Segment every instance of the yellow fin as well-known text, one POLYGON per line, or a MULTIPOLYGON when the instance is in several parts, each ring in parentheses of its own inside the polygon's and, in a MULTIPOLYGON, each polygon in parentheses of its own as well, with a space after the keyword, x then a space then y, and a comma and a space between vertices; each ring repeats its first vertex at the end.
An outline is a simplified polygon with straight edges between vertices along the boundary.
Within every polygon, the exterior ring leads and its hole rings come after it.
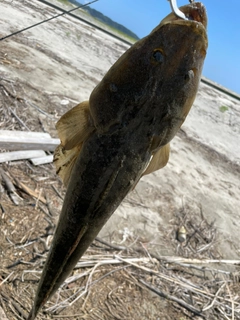
POLYGON ((59 175, 63 182, 66 187, 67 187, 71 174, 73 167, 80 152, 82 147, 82 144, 80 144, 70 150, 67 150, 60 144, 56 149, 54 153, 54 159, 53 161, 55 165, 56 169, 56 173, 59 175))
POLYGON ((143 172, 142 176, 145 175, 149 174, 164 167, 167 163, 169 159, 170 147, 170 143, 168 143, 156 152, 153 156, 148 166, 144 172, 143 172))
POLYGON ((62 147, 66 150, 72 149, 82 142, 87 139, 90 134, 94 129, 93 122, 91 121, 91 117, 89 109, 89 101, 84 101, 73 108, 63 115, 57 123, 56 126, 58 133, 59 139, 60 137, 62 147))
POLYGON ((142 174, 141 176, 133 186, 131 190, 134 190, 141 177, 145 175, 149 174, 164 167, 167 163, 169 159, 170 147, 170 143, 168 143, 156 152, 153 155, 148 165, 145 170, 142 174))

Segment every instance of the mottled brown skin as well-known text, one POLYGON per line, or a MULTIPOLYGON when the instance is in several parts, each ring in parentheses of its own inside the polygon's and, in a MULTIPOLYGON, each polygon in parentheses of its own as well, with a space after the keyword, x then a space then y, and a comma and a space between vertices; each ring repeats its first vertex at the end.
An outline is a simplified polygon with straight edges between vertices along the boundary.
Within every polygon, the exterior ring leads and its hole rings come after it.
MULTIPOLYGON (((151 119, 156 121, 156 135, 161 135, 165 132, 163 122, 166 124, 168 133, 168 142, 172 139, 179 127, 185 119, 190 109, 195 98, 200 78, 207 47, 207 39, 205 27, 200 23, 195 23, 195 21, 185 21, 176 18, 174 14, 170 14, 154 29, 150 35, 139 41, 124 54, 120 58, 111 68, 90 96, 90 110, 96 127, 99 132, 115 131, 118 127, 138 119, 134 116, 139 112, 150 115, 151 119), (161 62, 157 62, 153 56, 157 50, 162 51, 163 57, 161 62), (193 78, 189 72, 191 69, 194 75, 193 78), (173 124, 169 126, 169 121, 173 124)), ((206 25, 206 13, 200 3, 197 3, 180 8, 188 15, 193 16, 198 20, 202 20, 206 25)))
POLYGON ((127 194, 141 177, 153 154, 158 150, 168 144, 184 121, 194 101, 201 75, 202 68, 207 49, 206 22, 206 11, 200 3, 195 3, 190 5, 180 8, 186 15, 193 17, 197 21, 185 21, 177 18, 172 14, 165 18, 160 25, 153 30, 151 34, 134 45, 115 63, 92 93, 89 99, 91 119, 95 128, 83 145, 71 175, 58 225, 54 236, 53 243, 44 268, 37 291, 34 306, 28 319, 34 319, 38 311, 58 288, 72 270, 77 262, 97 235, 103 226, 127 194))

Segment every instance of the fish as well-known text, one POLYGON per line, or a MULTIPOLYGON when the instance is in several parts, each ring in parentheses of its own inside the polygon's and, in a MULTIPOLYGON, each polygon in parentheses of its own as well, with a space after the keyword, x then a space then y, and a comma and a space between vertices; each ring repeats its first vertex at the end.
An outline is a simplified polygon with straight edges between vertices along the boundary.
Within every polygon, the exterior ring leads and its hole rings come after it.
POLYGON ((36 293, 34 303, 27 320, 33 320, 39 311, 65 280, 110 217, 125 197, 136 185, 142 176, 160 169, 166 165, 169 159, 170 143, 187 117, 196 96, 208 47, 206 9, 202 3, 196 2, 179 8, 187 18, 187 21, 177 17, 173 12, 166 16, 151 33, 131 46, 112 66, 92 92, 88 101, 83 101, 61 117, 56 126, 61 143, 55 151, 54 160, 57 172, 67 188, 62 208, 49 253, 43 269, 36 293))

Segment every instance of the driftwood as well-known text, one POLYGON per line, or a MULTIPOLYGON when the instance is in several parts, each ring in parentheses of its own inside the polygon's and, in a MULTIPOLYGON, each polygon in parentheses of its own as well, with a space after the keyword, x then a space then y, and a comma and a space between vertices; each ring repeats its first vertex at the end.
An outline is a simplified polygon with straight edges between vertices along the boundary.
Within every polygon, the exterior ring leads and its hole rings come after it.
POLYGON ((59 139, 53 139, 48 133, 36 132, 15 131, 5 130, 0 130, 0 148, 10 150, 40 150, 40 149, 48 151, 54 151, 57 146, 59 145, 60 141, 59 139))
POLYGON ((45 152, 42 150, 25 150, 23 151, 16 151, 0 153, 0 163, 3 163, 9 161, 14 161, 18 160, 31 159, 38 158, 46 156, 45 152))
POLYGON ((39 165, 43 164, 52 163, 53 161, 53 155, 51 155, 45 156, 47 155, 40 157, 33 158, 32 156, 30 160, 32 164, 36 166, 39 165))

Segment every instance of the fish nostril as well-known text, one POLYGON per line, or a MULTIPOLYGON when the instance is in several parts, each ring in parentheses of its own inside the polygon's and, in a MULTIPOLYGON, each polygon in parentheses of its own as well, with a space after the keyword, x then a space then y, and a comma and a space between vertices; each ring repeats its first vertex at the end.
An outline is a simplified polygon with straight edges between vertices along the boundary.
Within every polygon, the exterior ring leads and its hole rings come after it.
POLYGON ((117 92, 118 90, 117 86, 113 83, 110 83, 109 88, 111 92, 117 92))
POLYGON ((155 50, 153 54, 153 58, 157 61, 155 62, 159 62, 162 63, 164 59, 163 53, 159 50, 155 50))
POLYGON ((195 75, 193 70, 189 70, 184 76, 184 79, 187 81, 189 81, 193 79, 195 75))

